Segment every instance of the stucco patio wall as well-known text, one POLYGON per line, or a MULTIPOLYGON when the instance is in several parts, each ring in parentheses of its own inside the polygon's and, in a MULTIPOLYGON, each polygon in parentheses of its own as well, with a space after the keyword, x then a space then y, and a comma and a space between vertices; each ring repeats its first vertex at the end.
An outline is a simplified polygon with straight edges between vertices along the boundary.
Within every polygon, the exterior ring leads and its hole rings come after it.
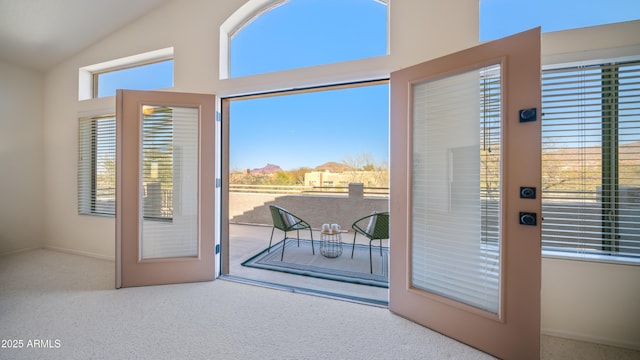
POLYGON ((337 223, 344 229, 350 229, 352 222, 375 211, 388 211, 388 198, 370 198, 323 195, 294 195, 239 193, 229 193, 229 213, 230 221, 234 223, 243 223, 272 225, 269 205, 277 205, 284 208, 310 223, 313 228, 319 229, 323 223, 337 223))

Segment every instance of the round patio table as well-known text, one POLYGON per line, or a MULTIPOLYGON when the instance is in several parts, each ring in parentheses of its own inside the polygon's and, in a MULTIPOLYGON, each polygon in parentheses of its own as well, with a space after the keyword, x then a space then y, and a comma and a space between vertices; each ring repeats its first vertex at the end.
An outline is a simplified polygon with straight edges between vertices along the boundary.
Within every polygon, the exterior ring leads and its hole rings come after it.
POLYGON ((340 256, 343 252, 341 236, 342 231, 334 232, 329 231, 327 232, 323 231, 321 234, 320 253, 324 256, 328 258, 336 258, 340 256))

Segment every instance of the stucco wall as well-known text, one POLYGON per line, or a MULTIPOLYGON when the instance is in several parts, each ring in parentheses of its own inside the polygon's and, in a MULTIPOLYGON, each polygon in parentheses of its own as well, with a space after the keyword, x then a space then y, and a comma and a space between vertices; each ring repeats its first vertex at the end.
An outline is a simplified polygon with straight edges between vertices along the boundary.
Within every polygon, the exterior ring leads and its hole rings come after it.
POLYGON ((260 224, 271 225, 272 221, 269 205, 277 205, 289 211, 308 222, 315 229, 320 229, 323 223, 338 223, 342 229, 350 229, 354 221, 373 212, 383 212, 388 211, 388 198, 351 198, 346 196, 296 195, 251 194, 239 193, 231 193, 229 197, 230 215, 230 221, 238 223, 260 224))
POLYGON ((541 316, 543 333, 582 340, 640 349, 640 266, 545 258, 542 263, 542 295, 541 316))
POLYGON ((0 254, 43 246, 44 213, 44 187, 43 120, 43 74, 17 66, 0 62, 0 109, 3 113, 0 117, 0 254))

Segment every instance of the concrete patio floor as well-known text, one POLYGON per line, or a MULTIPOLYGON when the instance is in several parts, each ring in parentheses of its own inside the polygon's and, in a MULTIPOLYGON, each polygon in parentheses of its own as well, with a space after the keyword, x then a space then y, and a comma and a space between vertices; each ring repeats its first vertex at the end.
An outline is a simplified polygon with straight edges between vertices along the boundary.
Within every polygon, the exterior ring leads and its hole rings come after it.
MULTIPOLYGON (((296 292, 306 292, 353 301, 369 303, 382 306, 386 306, 388 302, 388 289, 377 287, 322 279, 305 276, 289 274, 281 272, 244 267, 241 263, 268 247, 272 226, 258 225, 235 224, 231 223, 229 229, 229 277, 236 280, 281 288, 296 292)), ((351 244, 353 240, 353 231, 350 231, 342 236, 343 244, 351 244)), ((273 243, 276 243, 282 239, 283 233, 276 229, 274 235, 273 243)), ((368 244, 368 239, 358 236, 356 243, 368 244)), ((300 232, 300 238, 309 239, 309 232, 305 230, 300 232)), ((313 234, 314 239, 320 239, 320 232, 316 230, 313 234)), ((388 246, 388 241, 384 241, 383 246, 388 246)), ((345 246, 345 251, 342 256, 348 256, 345 246)), ((289 236, 294 235, 296 233, 289 233, 289 236)))

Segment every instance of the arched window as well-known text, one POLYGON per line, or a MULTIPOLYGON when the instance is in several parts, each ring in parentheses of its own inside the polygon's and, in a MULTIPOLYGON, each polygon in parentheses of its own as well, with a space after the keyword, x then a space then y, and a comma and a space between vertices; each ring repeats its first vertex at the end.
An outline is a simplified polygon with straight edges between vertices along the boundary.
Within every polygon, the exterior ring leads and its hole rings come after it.
POLYGON ((222 47, 227 46, 228 53, 226 69, 221 68, 221 78, 236 77, 360 59, 387 55, 387 1, 371 0, 298 0, 276 1, 252 0, 239 10, 240 15, 232 16, 221 28, 223 39, 222 47))

